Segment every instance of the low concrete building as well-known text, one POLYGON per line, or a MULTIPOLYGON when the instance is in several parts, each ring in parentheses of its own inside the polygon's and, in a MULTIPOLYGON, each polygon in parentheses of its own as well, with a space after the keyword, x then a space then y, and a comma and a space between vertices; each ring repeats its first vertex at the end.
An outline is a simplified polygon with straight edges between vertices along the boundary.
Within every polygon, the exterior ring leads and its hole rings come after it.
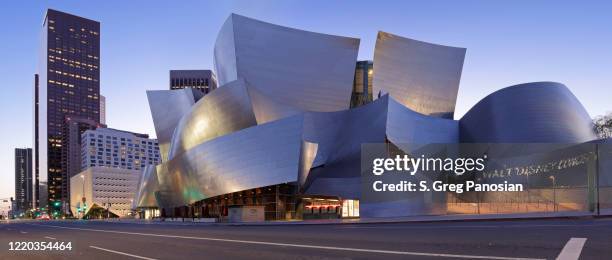
POLYGON ((117 168, 103 167, 91 167, 74 176, 70 180, 70 185, 71 189, 70 193, 71 209, 73 216, 80 218, 87 216, 90 218, 104 217, 108 216, 106 210, 107 208, 112 217, 125 217, 131 215, 131 204, 134 199, 141 171, 117 168))

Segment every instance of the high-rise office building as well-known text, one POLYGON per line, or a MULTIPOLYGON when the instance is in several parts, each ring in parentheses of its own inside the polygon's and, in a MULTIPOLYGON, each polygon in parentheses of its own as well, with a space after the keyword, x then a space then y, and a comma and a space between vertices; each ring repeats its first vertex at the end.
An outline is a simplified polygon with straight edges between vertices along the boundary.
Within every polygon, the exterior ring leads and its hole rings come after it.
POLYGON ((33 187, 32 176, 32 148, 15 148, 15 204, 16 208, 14 210, 19 212, 23 212, 31 208, 32 204, 32 199, 34 192, 32 191, 33 187))
POLYGON ((67 170, 62 168, 62 139, 66 117, 78 117, 92 120, 96 122, 100 122, 100 81, 100 23, 95 21, 55 10, 49 9, 46 14, 42 27, 42 39, 37 79, 35 83, 35 119, 34 140, 35 166, 35 175, 37 180, 39 175, 46 176, 48 188, 48 199, 50 205, 64 204, 68 194, 68 181, 67 170))
POLYGON ((93 120, 80 118, 72 118, 70 117, 66 119, 62 142, 63 142, 62 151, 62 168, 67 170, 68 179, 81 172, 81 158, 82 136, 83 133, 88 130, 93 130, 107 127, 104 124, 98 123, 93 120))
MULTIPOLYGON (((107 127, 104 124, 98 123, 93 120, 80 118, 67 117, 64 126, 62 142, 62 167, 67 173, 68 179, 78 174, 81 170, 81 138, 83 133, 87 130, 94 130, 101 127, 107 127)), ((69 212, 69 203, 65 203, 63 210, 65 213, 69 212)), ((68 184, 68 190, 70 190, 70 181, 68 184)))
POLYGON ((207 94, 211 91, 217 88, 217 84, 215 74, 210 70, 170 70, 170 90, 178 89, 191 88, 199 90, 203 93, 207 94))
POLYGON ((95 130, 87 130, 82 134, 81 159, 81 170, 83 171, 90 167, 104 167, 121 168, 131 170, 140 170, 149 164, 156 165, 161 163, 161 158, 157 139, 149 139, 149 135, 135 133, 108 128, 99 128, 95 130))
POLYGON ((39 86, 39 75, 35 73, 34 78, 34 107, 33 111, 34 123, 34 138, 33 143, 34 147, 33 154, 34 155, 33 162, 33 180, 32 203, 31 207, 35 208, 39 207, 39 202, 40 197, 39 190, 39 164, 40 162, 38 150, 39 144, 38 146, 39 138, 38 130, 39 118, 39 96, 38 92, 39 86))
POLYGON ((46 181, 40 181, 38 190, 39 198, 40 201, 39 206, 40 208, 44 208, 48 206, 48 186, 46 181))
POLYGON ((372 102, 373 98, 372 87, 373 63, 372 61, 366 61, 357 61, 356 66, 355 75, 352 94, 351 97, 351 108, 356 107, 372 102))
POLYGON ((101 95, 100 96, 100 123, 102 124, 106 124, 106 100, 105 96, 101 95))

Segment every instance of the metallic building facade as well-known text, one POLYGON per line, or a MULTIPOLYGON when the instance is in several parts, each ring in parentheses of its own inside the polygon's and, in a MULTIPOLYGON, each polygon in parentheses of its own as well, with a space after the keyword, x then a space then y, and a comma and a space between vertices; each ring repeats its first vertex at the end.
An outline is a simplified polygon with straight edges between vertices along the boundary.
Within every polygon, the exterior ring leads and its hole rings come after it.
POLYGON ((256 125, 256 121, 244 80, 237 80, 227 84, 215 91, 205 96, 193 106, 191 110, 181 118, 176 127, 169 150, 168 158, 171 159, 176 155, 184 152, 205 141, 249 127, 256 125))
MULTIPOLYGON (((140 182, 134 207, 146 208, 155 206, 165 209, 197 204, 207 199, 225 199, 261 188, 290 184, 298 187, 296 196, 329 196, 354 200, 362 200, 361 146, 370 143, 385 144, 394 149, 410 153, 416 151, 439 152, 428 145, 486 141, 495 142, 519 141, 534 142, 585 142, 594 138, 585 110, 564 86, 556 83, 535 83, 501 90, 484 99, 460 120, 453 120, 454 107, 466 49, 430 44, 380 32, 376 47, 372 73, 369 68, 362 73, 363 80, 373 81, 374 101, 351 107, 358 39, 313 33, 275 25, 232 14, 222 27, 216 41, 214 60, 220 85, 218 89, 195 102, 188 98, 177 98, 166 93, 149 97, 158 136, 170 144, 166 160, 155 168, 147 168, 140 182), (524 124, 537 119, 534 135, 522 134, 524 124), (514 115, 511 109, 512 103, 522 106, 522 115, 514 115), (162 109, 167 106, 177 107, 169 111, 162 109), (548 105, 547 99, 552 99, 556 104, 548 105)), ((409 194, 394 201, 363 203, 360 210, 362 215, 370 217, 439 214, 446 210, 446 198, 430 194, 409 194)))
POLYGON ((49 202, 59 201, 65 204, 68 196, 68 177, 66 169, 62 168, 61 157, 62 138, 66 117, 78 117, 100 122, 100 26, 99 22, 54 10, 48 9, 42 27, 42 34, 37 83, 35 87, 35 117, 34 142, 35 164, 36 176, 42 175, 47 178, 48 188, 48 198, 49 202))
POLYGON ((353 81, 354 70, 360 39, 309 32, 267 23, 238 15, 232 14, 226 21, 222 27, 215 45, 214 56, 214 61, 220 86, 241 78, 264 94, 306 111, 320 111, 327 112, 348 109, 353 81))
POLYGON ((162 161, 168 160, 168 154, 173 133, 180 119, 191 110, 191 108, 201 96, 199 91, 187 88, 189 89, 165 90, 159 90, 147 91, 147 96, 152 117, 159 145, 159 149, 162 157, 162 161))
POLYGON ((461 118, 460 123, 461 142, 476 143, 581 143, 596 139, 591 118, 585 109, 567 87, 562 84, 553 82, 534 82, 508 87, 495 92, 482 99, 461 118))
POLYGON ((466 49, 439 45, 410 39, 384 32, 379 32, 377 38, 374 54, 374 68, 373 87, 375 97, 384 94, 388 93, 401 104, 419 113, 445 118, 453 119, 454 112, 459 85, 466 49))
POLYGON ((155 198, 155 192, 159 190, 159 182, 157 177, 156 166, 152 165, 147 165, 142 171, 138 184, 138 188, 135 194, 135 198, 132 207, 135 208, 153 208, 159 206, 155 198))

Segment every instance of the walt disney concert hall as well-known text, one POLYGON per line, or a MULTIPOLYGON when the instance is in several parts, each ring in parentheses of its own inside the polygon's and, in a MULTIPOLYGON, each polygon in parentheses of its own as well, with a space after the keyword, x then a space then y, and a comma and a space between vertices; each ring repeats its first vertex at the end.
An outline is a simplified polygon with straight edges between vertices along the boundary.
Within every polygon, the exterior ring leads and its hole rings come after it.
MULTIPOLYGON (((378 33, 372 61, 357 61, 360 39, 318 33, 280 26, 233 14, 224 23, 217 36, 213 57, 219 88, 204 96, 190 89, 146 91, 164 163, 144 169, 133 206, 145 217, 225 218, 236 221, 374 217, 394 217, 435 214, 468 213, 499 213, 571 209, 588 210, 589 178, 585 178, 584 190, 561 192, 563 177, 540 176, 532 194, 537 203, 532 199, 515 208, 504 202, 518 199, 514 194, 500 199, 495 193, 475 201, 468 196, 406 194, 387 201, 368 201, 364 196, 361 158, 363 144, 382 144, 394 150, 412 152, 429 144, 508 144, 504 146, 488 146, 487 151, 492 156, 518 150, 513 144, 566 144, 555 149, 581 150, 575 146, 598 144, 589 114, 567 87, 556 82, 535 82, 506 87, 485 97, 459 119, 453 118, 466 50, 407 38, 382 31, 378 33)), ((543 154, 535 147, 530 156, 521 155, 521 161, 536 164, 557 158, 554 151, 543 154)), ((600 187, 612 185, 612 177, 600 177, 600 187)), ((584 169, 591 167, 588 162, 584 162, 584 169)), ((515 176, 524 179, 528 173, 515 176)))

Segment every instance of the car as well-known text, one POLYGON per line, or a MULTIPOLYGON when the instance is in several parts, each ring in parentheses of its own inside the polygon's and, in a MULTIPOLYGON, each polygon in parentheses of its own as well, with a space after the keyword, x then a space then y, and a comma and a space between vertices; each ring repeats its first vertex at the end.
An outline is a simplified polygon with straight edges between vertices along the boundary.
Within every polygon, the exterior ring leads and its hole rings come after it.
POLYGON ((48 214, 41 214, 41 215, 36 218, 36 219, 43 220, 50 220, 50 218, 48 214))

